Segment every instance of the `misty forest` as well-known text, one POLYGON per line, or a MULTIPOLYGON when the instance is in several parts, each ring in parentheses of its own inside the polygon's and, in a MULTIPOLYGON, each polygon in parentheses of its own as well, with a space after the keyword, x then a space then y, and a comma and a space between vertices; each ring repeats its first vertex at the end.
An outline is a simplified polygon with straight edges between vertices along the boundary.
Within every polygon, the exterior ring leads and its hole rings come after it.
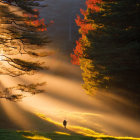
POLYGON ((140 48, 140 0, 0 0, 0 140, 140 140, 140 48))

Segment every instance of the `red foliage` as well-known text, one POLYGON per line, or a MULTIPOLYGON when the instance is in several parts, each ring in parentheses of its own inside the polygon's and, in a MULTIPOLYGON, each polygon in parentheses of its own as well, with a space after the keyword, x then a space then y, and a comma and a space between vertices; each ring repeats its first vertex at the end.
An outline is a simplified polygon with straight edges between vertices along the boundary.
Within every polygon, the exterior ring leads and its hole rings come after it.
POLYGON ((76 41, 76 47, 77 48, 73 49, 75 55, 79 56, 79 57, 83 55, 83 51, 81 46, 82 46, 80 42, 78 41, 76 41))
POLYGON ((71 62, 71 63, 76 65, 80 65, 79 60, 80 56, 81 58, 83 54, 82 46, 80 42, 81 41, 76 41, 76 45, 75 49, 73 49, 74 54, 71 53, 70 55, 72 59, 71 62))
POLYGON ((71 53, 70 56, 72 59, 71 58, 71 63, 75 65, 80 65, 79 61, 79 57, 74 54, 71 53))
POLYGON ((99 4, 103 1, 101 0, 86 0, 86 2, 87 8, 92 10, 96 12, 99 12, 100 11, 100 7, 97 5, 99 4))
MULTIPOLYGON (((91 24, 94 24, 85 17, 88 15, 88 11, 86 9, 86 11, 82 9, 80 9, 81 14, 86 18, 82 19, 81 20, 80 16, 77 16, 77 19, 75 20, 76 24, 80 27, 80 33, 82 34, 82 38, 79 39, 79 41, 76 41, 76 45, 75 49, 73 49, 74 54, 70 54, 71 58, 72 58, 71 63, 76 65, 80 65, 79 60, 80 56, 81 58, 83 54, 82 46, 80 42, 81 39, 82 41, 83 37, 85 37, 88 33, 89 31, 94 30, 93 25, 91 24)), ((92 13, 93 12, 99 12, 100 10, 100 8, 98 4, 99 4, 103 1, 101 0, 86 0, 87 9, 90 9, 92 13)))
POLYGON ((85 16, 89 13, 88 12, 82 9, 80 9, 80 13, 84 16, 85 16))
POLYGON ((77 16, 77 19, 75 21, 78 26, 80 26, 81 33, 82 35, 86 35, 87 34, 89 30, 94 30, 93 26, 92 28, 92 23, 91 23, 87 20, 81 19, 80 16, 77 16))
POLYGON ((86 35, 87 34, 89 30, 94 30, 93 26, 92 28, 92 23, 91 23, 87 20, 81 19, 80 16, 77 16, 77 19, 75 21, 78 26, 80 26, 81 33, 82 35, 86 35))
POLYGON ((44 18, 40 19, 38 19, 38 14, 38 9, 34 9, 34 13, 35 11, 37 14, 24 14, 24 17, 28 18, 28 20, 24 22, 28 25, 33 26, 37 28, 37 31, 44 32, 42 31, 47 31, 47 26, 46 26, 44 18))

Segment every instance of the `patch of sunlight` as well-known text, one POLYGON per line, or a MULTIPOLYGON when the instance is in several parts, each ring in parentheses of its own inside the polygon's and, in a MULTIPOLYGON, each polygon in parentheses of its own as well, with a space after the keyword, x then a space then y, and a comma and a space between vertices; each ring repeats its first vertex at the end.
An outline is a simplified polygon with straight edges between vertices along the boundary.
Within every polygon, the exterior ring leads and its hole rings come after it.
POLYGON ((48 118, 44 115, 40 113, 35 113, 36 115, 42 119, 54 124, 59 126, 63 127, 62 123, 57 122, 49 118, 48 118))
POLYGON ((24 137, 32 140, 50 140, 52 139, 41 136, 37 135, 31 136, 27 136, 23 135, 24 137))
POLYGON ((115 137, 116 139, 120 140, 124 139, 122 140, 140 140, 140 138, 128 137, 115 137))
POLYGON ((99 138, 97 139, 106 138, 114 138, 114 137, 100 133, 98 133, 88 128, 77 126, 70 126, 70 130, 71 130, 79 134, 90 137, 99 138))
MULTIPOLYGON (((98 135, 102 136, 98 133, 97 133, 94 131, 88 128, 83 127, 79 126, 75 126, 69 125, 70 126, 66 127, 72 131, 77 132, 75 133, 81 134, 85 136, 90 136, 91 137, 96 136, 97 138, 97 134, 98 135)), ((63 127, 62 123, 57 122, 51 119, 46 117, 46 116, 42 114, 37 112, 36 114, 35 112, 36 115, 42 119, 54 124, 59 126, 63 127)), ((102 135, 104 136, 103 133, 102 135)))
POLYGON ((88 128, 83 127, 79 126, 69 126, 70 130, 75 131, 77 133, 81 134, 85 136, 94 136, 92 135, 96 136, 94 135, 99 135, 99 133, 97 133, 94 131, 88 128))
POLYGON ((4 53, 2 48, 0 51, 0 61, 4 59, 4 55, 3 57, 4 53))
MULTIPOLYGON (((68 129, 74 132, 85 136, 97 138, 96 140, 102 140, 102 138, 107 138, 111 139, 114 138, 112 139, 123 140, 140 140, 140 138, 126 137, 115 137, 107 135, 100 133, 98 133, 94 131, 91 129, 85 127, 77 126, 70 125, 66 127, 68 128, 68 129)), ((48 118, 44 115, 40 113, 35 113, 36 115, 42 119, 47 121, 58 126, 59 126, 63 127, 64 126, 60 123, 49 118, 48 118)), ((66 135, 66 133, 60 132, 59 131, 59 135, 61 133, 62 135, 62 133, 66 135)))
POLYGON ((56 134, 65 135, 71 135, 71 134, 64 132, 55 131, 56 134))

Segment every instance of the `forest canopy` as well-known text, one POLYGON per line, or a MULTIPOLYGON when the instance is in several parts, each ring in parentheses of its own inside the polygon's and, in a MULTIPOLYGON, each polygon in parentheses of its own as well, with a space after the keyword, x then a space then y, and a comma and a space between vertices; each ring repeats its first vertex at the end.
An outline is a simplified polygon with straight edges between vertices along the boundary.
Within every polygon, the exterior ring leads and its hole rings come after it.
POLYGON ((140 27, 140 0, 119 0, 115 1, 111 0, 86 0, 87 9, 85 10, 81 9, 81 13, 83 14, 84 18, 77 16, 76 22, 79 27, 79 32, 81 36, 76 44, 77 44, 73 54, 71 54, 72 59, 72 63, 80 65, 83 72, 83 77, 84 83, 83 87, 87 90, 88 94, 93 94, 99 89, 107 90, 114 89, 121 89, 133 92, 137 94, 140 92, 140 87, 139 85, 140 81, 139 77, 140 77, 139 71, 140 71, 140 27))

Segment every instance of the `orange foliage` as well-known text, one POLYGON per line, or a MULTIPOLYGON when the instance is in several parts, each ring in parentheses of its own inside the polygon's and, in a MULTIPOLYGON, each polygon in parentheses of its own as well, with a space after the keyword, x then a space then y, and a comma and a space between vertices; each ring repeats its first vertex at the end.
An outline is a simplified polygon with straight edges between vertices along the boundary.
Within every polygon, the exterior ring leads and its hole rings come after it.
POLYGON ((77 19, 75 21, 78 26, 80 26, 81 33, 82 35, 86 35, 87 34, 89 30, 94 30, 93 26, 92 28, 92 22, 91 24, 88 20, 82 19, 79 17, 81 16, 77 16, 77 19))
POLYGON ((89 13, 88 12, 82 9, 80 9, 80 13, 84 16, 85 16, 89 13))
POLYGON ((87 8, 93 10, 91 11, 99 12, 100 11, 100 7, 97 5, 99 4, 103 1, 101 0, 86 0, 86 2, 87 8))
POLYGON ((71 63, 75 65, 80 65, 79 61, 79 57, 74 54, 71 53, 70 55, 71 59, 71 63))
MULTIPOLYGON (((28 18, 28 20, 24 22, 28 25, 33 26, 37 28, 37 31, 42 31, 40 32, 47 31, 47 26, 46 26, 44 18, 40 19, 38 19, 38 14, 24 14, 24 17, 28 18)), ((34 9, 34 12, 38 13, 38 9, 34 9)))
POLYGON ((76 41, 76 47, 77 48, 73 49, 75 55, 80 56, 78 57, 82 56, 83 52, 82 49, 81 45, 82 46, 80 42, 78 41, 76 41))
POLYGON ((80 65, 79 60, 80 56, 81 58, 83 54, 82 46, 80 42, 80 40, 78 41, 76 41, 76 45, 75 49, 73 49, 74 54, 71 53, 70 55, 72 59, 71 62, 71 63, 76 65, 80 65))
MULTIPOLYGON (((73 49, 74 54, 71 53, 70 55, 72 59, 71 61, 73 63, 71 64, 80 65, 79 60, 80 56, 81 58, 83 54, 82 46, 80 42, 80 40, 81 40, 87 35, 89 31, 94 30, 93 25, 91 24, 94 24, 85 17, 88 15, 88 10, 84 11, 86 10, 80 9, 81 14, 86 18, 82 19, 81 19, 79 15, 77 17, 75 21, 76 23, 80 28, 80 30, 79 30, 82 35, 82 38, 79 39, 79 41, 76 41, 76 45, 75 49, 73 49)), ((90 9, 91 12, 99 12, 100 10, 100 8, 98 4, 99 4, 103 1, 101 0, 86 0, 87 9, 90 9)))

